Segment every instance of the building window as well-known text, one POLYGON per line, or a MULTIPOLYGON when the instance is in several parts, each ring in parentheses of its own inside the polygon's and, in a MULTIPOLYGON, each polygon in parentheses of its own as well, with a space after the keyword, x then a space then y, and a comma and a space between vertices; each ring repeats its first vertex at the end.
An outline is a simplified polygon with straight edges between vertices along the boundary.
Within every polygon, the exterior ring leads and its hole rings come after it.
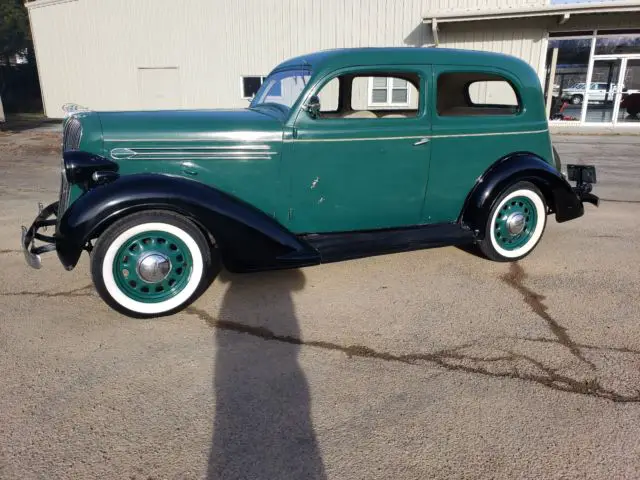
POLYGON ((550 82, 553 82, 551 88, 551 99, 547 97, 549 116, 550 120, 578 121, 581 115, 582 103, 585 93, 585 87, 592 41, 590 37, 579 37, 577 38, 551 38, 548 45, 547 60, 547 78, 545 94, 548 97, 550 82))
POLYGON ((369 77, 369 106, 404 107, 410 106, 410 91, 408 82, 404 79, 392 77, 369 77))
POLYGON ((548 46, 545 90, 547 114, 552 121, 608 124, 633 123, 640 126, 640 62, 638 58, 640 51, 640 30, 599 30, 568 35, 559 33, 551 33, 548 46))
POLYGON ((260 88, 265 78, 264 76, 241 76, 241 97, 244 99, 249 99, 253 98, 260 88))
POLYGON ((606 55, 629 54, 640 54, 640 33, 630 34, 608 34, 605 32, 599 31, 596 41, 595 51, 595 55, 606 55))

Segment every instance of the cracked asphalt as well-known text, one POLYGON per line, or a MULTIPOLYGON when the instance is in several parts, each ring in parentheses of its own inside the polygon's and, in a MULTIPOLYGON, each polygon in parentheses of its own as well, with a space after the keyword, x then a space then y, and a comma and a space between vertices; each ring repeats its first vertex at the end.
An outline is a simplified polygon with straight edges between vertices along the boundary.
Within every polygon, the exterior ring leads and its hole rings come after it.
POLYGON ((604 200, 598 209, 588 205, 585 217, 562 225, 551 218, 541 244, 531 256, 516 264, 494 264, 455 247, 377 257, 305 269, 240 276, 223 273, 200 300, 179 315, 155 320, 133 320, 110 311, 92 289, 86 257, 74 272, 64 272, 54 255, 45 255, 42 271, 28 269, 18 248, 19 226, 33 220, 37 203, 56 200, 60 169, 55 135, 28 131, 0 138, 0 479, 278 479, 577 478, 640 478, 640 165, 637 160, 640 136, 555 136, 555 142, 564 162, 596 163, 599 180, 596 191, 604 200))

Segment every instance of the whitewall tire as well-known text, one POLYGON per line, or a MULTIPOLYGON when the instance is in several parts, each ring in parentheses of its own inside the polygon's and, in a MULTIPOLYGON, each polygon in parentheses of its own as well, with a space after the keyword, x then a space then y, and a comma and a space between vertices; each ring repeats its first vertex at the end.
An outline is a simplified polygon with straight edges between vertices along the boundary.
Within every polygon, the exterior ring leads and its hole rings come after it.
POLYGON ((481 250, 488 258, 497 261, 516 261, 531 253, 540 241, 546 226, 547 214, 547 208, 544 196, 536 186, 528 182, 520 182, 504 192, 495 203, 488 217, 483 239, 480 243, 481 250))
POLYGON ((176 312, 191 303, 208 285, 212 266, 210 246, 202 232, 189 220, 172 212, 150 211, 130 215, 111 225, 99 238, 92 253, 91 264, 92 277, 97 290, 105 302, 120 312, 133 317, 152 317, 176 312))

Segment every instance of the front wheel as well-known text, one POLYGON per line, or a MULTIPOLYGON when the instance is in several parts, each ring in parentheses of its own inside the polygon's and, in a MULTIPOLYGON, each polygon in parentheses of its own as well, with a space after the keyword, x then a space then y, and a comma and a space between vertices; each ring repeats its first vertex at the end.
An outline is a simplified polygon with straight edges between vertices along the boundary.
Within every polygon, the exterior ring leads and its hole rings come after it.
POLYGON ((209 286, 212 268, 212 250, 206 238, 196 225, 182 216, 168 212, 148 211, 130 215, 111 225, 98 239, 91 255, 91 272, 96 289, 104 301, 114 309, 129 316, 141 318, 164 315, 178 311, 196 299, 209 286))
POLYGON ((516 261, 526 256, 535 248, 542 236, 546 225, 547 209, 544 197, 535 185, 528 182, 519 182, 505 191, 495 203, 488 217, 483 240, 479 242, 480 248, 486 257, 495 261, 516 261))

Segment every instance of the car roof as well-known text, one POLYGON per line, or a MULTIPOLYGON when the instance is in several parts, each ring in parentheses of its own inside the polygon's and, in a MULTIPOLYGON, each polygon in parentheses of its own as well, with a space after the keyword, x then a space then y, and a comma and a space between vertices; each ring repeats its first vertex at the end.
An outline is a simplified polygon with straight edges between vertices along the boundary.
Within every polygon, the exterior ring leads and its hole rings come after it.
POLYGON ((402 47, 387 47, 383 48, 369 47, 367 48, 350 48, 326 50, 299 56, 290 59, 277 66, 274 70, 278 70, 306 66, 316 73, 327 70, 332 70, 352 66, 363 66, 429 64, 464 65, 477 65, 497 67, 512 71, 525 71, 537 78, 534 70, 524 61, 512 56, 493 52, 440 48, 402 47))

